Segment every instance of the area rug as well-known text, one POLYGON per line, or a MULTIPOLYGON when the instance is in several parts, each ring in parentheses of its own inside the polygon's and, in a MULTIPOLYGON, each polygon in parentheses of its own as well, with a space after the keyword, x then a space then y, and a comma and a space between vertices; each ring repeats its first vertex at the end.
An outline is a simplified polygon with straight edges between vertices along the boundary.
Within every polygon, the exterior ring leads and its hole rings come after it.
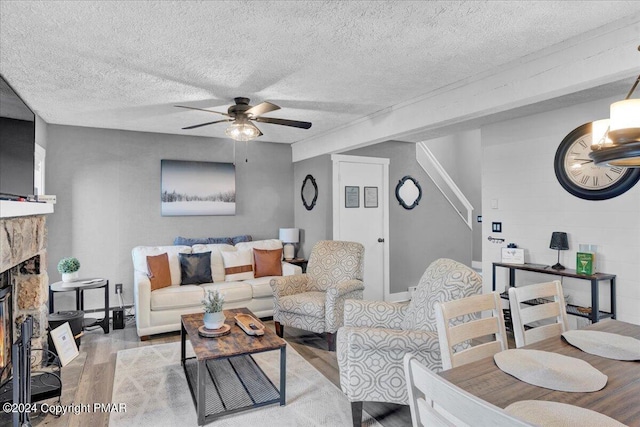
MULTIPOLYGON (((118 351, 117 356, 112 398, 112 403, 126 403, 126 412, 111 413, 109 423, 110 427, 131 426, 198 426, 194 404, 180 362, 180 342, 166 344, 148 346, 118 351)), ((282 407, 276 404, 216 419, 211 425, 222 427, 276 425, 280 427, 321 426, 352 426, 350 403, 344 394, 292 348, 287 346, 287 374, 286 405, 282 407)), ((279 384, 279 351, 272 351, 252 356, 275 385, 279 384)), ((364 411, 363 426, 382 427, 377 421, 364 411)), ((187 356, 194 355, 188 343, 187 356)))

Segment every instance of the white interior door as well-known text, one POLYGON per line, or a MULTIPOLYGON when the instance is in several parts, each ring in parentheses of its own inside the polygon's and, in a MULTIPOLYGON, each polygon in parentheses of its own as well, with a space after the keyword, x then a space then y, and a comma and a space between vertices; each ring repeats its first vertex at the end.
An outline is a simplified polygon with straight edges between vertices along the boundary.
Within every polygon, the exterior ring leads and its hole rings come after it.
POLYGON ((354 156, 332 155, 333 169, 333 239, 338 240, 359 242, 365 246, 364 300, 386 300, 389 293, 389 268, 388 239, 389 230, 388 219, 388 171, 389 159, 354 156))

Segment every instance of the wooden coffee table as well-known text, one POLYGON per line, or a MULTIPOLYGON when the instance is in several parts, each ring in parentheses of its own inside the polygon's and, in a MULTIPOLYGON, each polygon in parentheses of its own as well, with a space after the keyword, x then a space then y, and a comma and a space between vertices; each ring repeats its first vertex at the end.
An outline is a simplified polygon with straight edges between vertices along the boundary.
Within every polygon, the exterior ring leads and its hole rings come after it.
POLYGON ((259 337, 247 335, 240 327, 235 324, 234 316, 243 313, 257 317, 247 308, 224 310, 227 324, 231 326, 230 334, 217 338, 206 338, 199 336, 198 329, 203 323, 203 313, 181 315, 181 361, 192 396, 198 417, 198 424, 202 425, 221 416, 276 403, 285 406, 286 366, 286 342, 269 329, 265 329, 264 335, 259 337), (250 354, 276 350, 280 349, 280 386, 278 390, 252 358, 250 354), (186 338, 187 334, 194 350, 196 357, 186 358, 186 338))

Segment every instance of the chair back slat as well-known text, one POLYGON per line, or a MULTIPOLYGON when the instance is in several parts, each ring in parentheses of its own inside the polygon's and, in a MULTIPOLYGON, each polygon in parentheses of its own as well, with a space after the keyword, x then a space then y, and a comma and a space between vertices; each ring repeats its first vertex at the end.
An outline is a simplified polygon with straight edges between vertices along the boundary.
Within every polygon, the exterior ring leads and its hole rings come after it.
POLYGON ((507 342, 503 315, 500 297, 496 291, 490 294, 477 295, 436 304, 435 309, 439 342, 443 369, 448 369, 486 357, 507 349, 507 342), (493 334, 498 345, 490 345, 486 346, 478 345, 454 352, 454 346, 470 347, 472 339, 482 337, 493 334), (473 320, 452 326, 451 321, 460 319, 464 316, 491 311, 491 317, 473 320))
POLYGON ((561 282, 556 280, 551 282, 509 288, 510 307, 516 344, 517 348, 548 338, 559 335, 568 330, 568 325, 565 302, 561 282), (550 319, 556 323, 525 329, 525 325, 533 326, 532 323, 550 319), (545 299, 551 301, 532 306, 525 304, 530 300, 545 299))
POLYGON ((552 323, 554 324, 545 325, 533 328, 526 331, 525 332, 526 339, 528 343, 532 343, 540 341, 552 337, 561 335, 564 331, 560 323, 552 323))
POLYGON ((480 360, 487 357, 491 357, 497 353, 503 350, 501 343, 498 341, 491 341, 491 342, 480 344, 453 354, 452 366, 455 367, 460 366, 480 360))
POLYGON ((560 315, 562 308, 558 302, 550 302, 532 306, 524 307, 520 307, 520 316, 523 324, 527 325, 533 322, 550 318, 556 318, 560 315))
POLYGON ((487 298, 487 294, 482 295, 476 295, 460 299, 448 301, 448 303, 444 305, 444 312, 447 318, 451 319, 473 313, 484 311, 493 310, 495 307, 494 298, 487 298))
POLYGON ((558 280, 554 280, 554 281, 518 287, 516 287, 518 293, 518 297, 521 302, 541 298, 555 297, 557 294, 557 286, 558 280))
POLYGON ((499 323, 496 317, 490 317, 450 327, 449 334, 449 344, 453 346, 467 340, 494 334, 499 333, 499 323))

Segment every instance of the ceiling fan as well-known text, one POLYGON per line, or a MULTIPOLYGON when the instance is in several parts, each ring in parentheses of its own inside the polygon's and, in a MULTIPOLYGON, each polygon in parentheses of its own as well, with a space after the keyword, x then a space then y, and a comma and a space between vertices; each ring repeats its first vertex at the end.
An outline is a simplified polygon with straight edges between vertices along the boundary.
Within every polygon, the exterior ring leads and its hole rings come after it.
POLYGON ((226 113, 193 107, 177 105, 174 107, 203 111, 226 116, 224 119, 203 123, 182 128, 183 130, 187 130, 224 122, 233 122, 224 132, 231 138, 238 141, 248 141, 256 138, 264 134, 251 122, 267 123, 305 129, 309 129, 313 123, 307 122, 267 117, 262 117, 263 114, 280 109, 281 107, 266 101, 254 106, 249 105, 250 99, 242 97, 236 97, 234 100, 236 104, 229 107, 226 113))

